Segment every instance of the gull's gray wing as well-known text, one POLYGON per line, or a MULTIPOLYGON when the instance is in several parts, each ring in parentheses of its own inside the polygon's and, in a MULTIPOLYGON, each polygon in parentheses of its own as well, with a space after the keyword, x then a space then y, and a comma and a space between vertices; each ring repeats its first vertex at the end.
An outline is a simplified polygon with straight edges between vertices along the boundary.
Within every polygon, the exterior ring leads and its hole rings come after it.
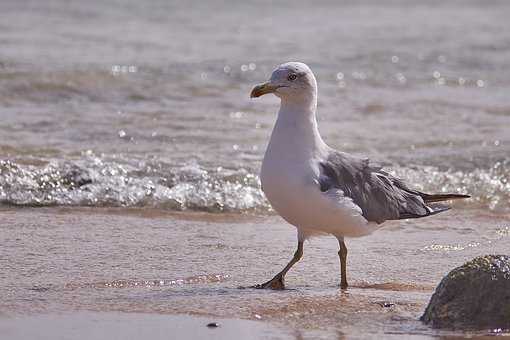
POLYGON ((371 164, 368 159, 358 158, 342 152, 332 151, 326 160, 320 163, 321 173, 319 180, 320 188, 323 192, 333 188, 341 189, 346 197, 350 197, 361 209, 365 218, 369 221, 380 223, 389 220, 423 217, 450 209, 446 206, 440 205, 428 206, 424 200, 425 196, 432 196, 408 188, 404 182, 382 170, 382 167, 371 164))

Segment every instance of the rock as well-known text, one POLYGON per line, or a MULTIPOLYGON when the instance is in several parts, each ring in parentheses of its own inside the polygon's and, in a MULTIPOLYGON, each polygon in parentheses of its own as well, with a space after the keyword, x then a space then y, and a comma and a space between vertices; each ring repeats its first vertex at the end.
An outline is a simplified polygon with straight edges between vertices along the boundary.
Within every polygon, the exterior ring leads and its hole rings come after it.
POLYGON ((423 315, 420 320, 437 328, 473 330, 492 329, 510 329, 510 256, 500 255, 488 255, 478 257, 451 271, 440 283, 432 297, 423 315))

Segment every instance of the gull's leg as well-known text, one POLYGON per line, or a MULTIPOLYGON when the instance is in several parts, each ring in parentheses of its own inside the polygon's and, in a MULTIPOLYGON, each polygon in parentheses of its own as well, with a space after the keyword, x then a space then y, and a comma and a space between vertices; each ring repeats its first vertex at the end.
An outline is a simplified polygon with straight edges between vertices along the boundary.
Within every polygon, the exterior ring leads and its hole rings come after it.
POLYGON ((271 288, 269 289, 281 290, 285 288, 284 282, 284 278, 286 274, 291 267, 300 260, 303 254, 303 241, 299 239, 298 243, 298 247, 293 257, 289 263, 285 267, 282 271, 277 274, 269 281, 262 284, 258 284, 252 287, 254 288, 263 289, 271 288))
POLYGON ((346 271, 346 266, 347 266, 346 262, 347 256, 347 248, 345 243, 343 237, 339 238, 338 239, 338 240, 340 248, 338 252, 338 254, 340 259, 341 273, 341 283, 340 285, 341 289, 345 289, 348 287, 346 271))

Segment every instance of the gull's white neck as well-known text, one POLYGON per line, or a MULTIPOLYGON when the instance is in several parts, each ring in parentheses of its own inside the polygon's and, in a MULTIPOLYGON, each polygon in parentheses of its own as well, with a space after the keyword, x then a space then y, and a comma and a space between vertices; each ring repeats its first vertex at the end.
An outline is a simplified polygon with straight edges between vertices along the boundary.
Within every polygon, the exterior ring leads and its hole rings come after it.
POLYGON ((282 98, 277 120, 274 128, 268 148, 268 152, 276 153, 284 157, 294 157, 290 154, 294 153, 296 157, 304 156, 309 157, 326 147, 319 133, 316 115, 317 99, 316 94, 312 93, 309 96, 297 98, 282 98))

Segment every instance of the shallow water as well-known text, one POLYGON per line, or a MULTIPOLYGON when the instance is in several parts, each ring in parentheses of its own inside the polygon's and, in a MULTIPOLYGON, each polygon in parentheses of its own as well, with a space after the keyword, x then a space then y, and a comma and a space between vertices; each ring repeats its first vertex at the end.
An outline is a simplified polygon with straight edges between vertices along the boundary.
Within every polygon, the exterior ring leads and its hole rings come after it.
POLYGON ((170 1, 140 1, 69 3, 64 1, 26 2, 8 0, 0 2, 0 163, 0 285, 0 314, 69 312, 76 309, 157 313, 193 313, 285 323, 292 329, 325 330, 357 337, 362 330, 376 336, 439 335, 416 321, 442 275, 476 255, 508 252, 510 181, 510 35, 507 22, 510 6, 506 1, 476 2, 367 1, 319 2, 240 3, 227 1, 196 2, 189 6, 170 1), (251 86, 267 79, 275 65, 290 60, 301 60, 312 66, 319 83, 319 125, 325 141, 338 149, 371 157, 417 188, 425 191, 470 193, 473 199, 455 203, 452 211, 426 219, 391 223, 370 237, 348 241, 351 288, 347 293, 338 291, 338 262, 334 238, 315 239, 305 245, 305 258, 287 276, 288 292, 270 292, 239 288, 266 280, 284 265, 294 251, 295 231, 273 213, 260 188, 258 172, 279 102, 274 98, 249 99, 251 86))
POLYGON ((212 214, 166 213, 144 209, 8 208, 0 212, 2 220, 0 234, 2 247, 0 284, 3 288, 0 309, 5 315, 63 313, 79 310, 136 312, 166 314, 188 314, 257 320, 280 324, 290 329, 303 330, 319 330, 356 336, 360 334, 417 334, 430 337, 439 334, 417 321, 437 283, 449 270, 479 254, 508 252, 510 217, 479 210, 454 211, 444 214, 442 219, 413 220, 387 226, 370 237, 349 240, 348 273, 351 287, 345 292, 339 290, 339 269, 336 238, 313 239, 305 244, 305 257, 287 274, 287 291, 271 291, 246 288, 271 278, 290 258, 296 243, 295 230, 277 217, 229 216, 211 218, 212 214))

